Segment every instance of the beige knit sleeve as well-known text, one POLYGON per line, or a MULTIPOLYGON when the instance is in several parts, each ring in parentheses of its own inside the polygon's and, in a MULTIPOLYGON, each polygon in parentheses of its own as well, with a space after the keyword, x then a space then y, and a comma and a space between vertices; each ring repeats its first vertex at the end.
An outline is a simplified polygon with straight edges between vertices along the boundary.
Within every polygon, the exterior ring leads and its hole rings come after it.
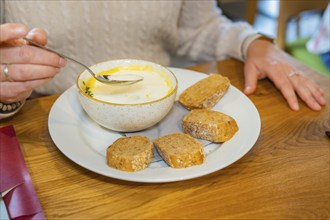
MULTIPOLYGON (((245 57, 243 45, 245 40, 252 35, 258 34, 247 22, 233 22, 224 16, 223 16, 221 11, 216 5, 216 1, 185 1, 182 3, 182 7, 178 26, 180 39, 177 54, 180 56, 186 56, 194 61, 208 61, 225 59, 231 57, 241 60, 245 57)), ((249 46, 245 44, 244 47, 249 46)))

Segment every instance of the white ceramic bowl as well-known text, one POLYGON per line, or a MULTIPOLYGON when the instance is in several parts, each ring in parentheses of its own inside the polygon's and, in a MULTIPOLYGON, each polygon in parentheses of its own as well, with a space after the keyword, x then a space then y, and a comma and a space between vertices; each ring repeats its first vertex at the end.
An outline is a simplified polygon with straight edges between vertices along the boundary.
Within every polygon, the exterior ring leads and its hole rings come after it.
MULTIPOLYGON (((141 82, 132 85, 124 86, 113 86, 100 83, 96 81, 87 71, 83 71, 78 77, 76 83, 79 93, 79 99, 83 108, 90 117, 96 122, 102 126, 115 131, 128 132, 143 130, 154 125, 163 119, 171 109, 175 101, 178 85, 175 75, 168 69, 158 64, 142 60, 125 59, 121 60, 114 60, 108 61, 91 66, 91 69, 98 74, 103 71, 112 71, 114 75, 119 73, 123 74, 127 73, 140 75, 147 74, 152 77, 158 77, 158 73, 161 80, 165 80, 165 84, 160 87, 155 87, 155 80, 147 77, 141 82), (128 100, 136 95, 141 97, 133 98, 133 102, 128 100), (144 95, 145 89, 148 89, 149 93, 144 95), (169 86, 166 93, 164 85, 169 86), (153 99, 146 98, 154 95, 153 99)), ((158 83, 158 78, 156 78, 158 83)))

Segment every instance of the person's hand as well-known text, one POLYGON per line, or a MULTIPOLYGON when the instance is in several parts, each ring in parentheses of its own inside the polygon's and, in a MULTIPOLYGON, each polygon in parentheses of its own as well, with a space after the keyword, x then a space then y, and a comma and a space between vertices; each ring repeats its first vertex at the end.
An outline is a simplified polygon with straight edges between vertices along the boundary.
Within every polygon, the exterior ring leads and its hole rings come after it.
POLYGON ((0 58, 1 56, 0 65, 0 102, 7 103, 16 102, 22 100, 24 100, 29 97, 33 90, 35 88, 51 80, 60 70, 60 69, 66 65, 66 60, 55 54, 41 49, 34 46, 27 45, 22 38, 25 37, 32 39, 44 46, 47 42, 46 32, 44 30, 36 28, 29 31, 29 30, 26 26, 21 24, 8 23, 0 25, 0 58))
POLYGON ((245 80, 245 86, 244 93, 248 95, 252 94, 256 89, 258 80, 268 77, 281 92, 292 110, 297 111, 299 110, 297 95, 305 102, 308 107, 315 111, 320 111, 326 103, 323 90, 317 84, 307 77, 301 72, 297 70, 291 65, 287 55, 285 53, 270 42, 261 39, 257 39, 250 44, 247 53, 247 57, 244 68, 245 80))

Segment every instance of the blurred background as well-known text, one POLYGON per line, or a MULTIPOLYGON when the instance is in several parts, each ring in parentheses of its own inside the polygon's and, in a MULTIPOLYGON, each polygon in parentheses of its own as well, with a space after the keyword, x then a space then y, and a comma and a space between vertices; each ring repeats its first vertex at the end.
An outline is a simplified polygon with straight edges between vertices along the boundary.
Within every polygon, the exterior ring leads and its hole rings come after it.
POLYGON ((323 74, 330 76, 330 71, 326 66, 330 61, 325 59, 322 55, 310 52, 306 47, 307 43, 320 28, 323 14, 329 2, 328 0, 218 0, 218 5, 226 16, 234 20, 246 20, 259 32, 274 38, 276 37, 277 45, 302 62, 323 74))

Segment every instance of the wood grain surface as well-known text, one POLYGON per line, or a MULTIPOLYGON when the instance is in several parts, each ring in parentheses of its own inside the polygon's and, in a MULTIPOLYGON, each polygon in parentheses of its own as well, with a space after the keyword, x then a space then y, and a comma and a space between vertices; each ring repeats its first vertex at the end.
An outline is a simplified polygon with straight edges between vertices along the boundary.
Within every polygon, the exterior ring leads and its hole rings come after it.
MULTIPOLYGON (((329 184, 329 164, 330 140, 325 134, 325 130, 330 130, 329 119, 329 104, 320 112, 312 111, 302 104, 299 112, 291 111, 283 97, 269 80, 259 81, 257 92, 249 97, 256 106, 260 114, 262 126, 260 136, 255 145, 244 157, 227 167, 209 175, 186 181, 169 183, 151 184, 128 182, 102 176, 82 168, 63 155, 54 144, 49 134, 47 125, 48 114, 57 96, 50 96, 29 100, 15 117, 1 121, 0 126, 14 125, 24 156, 41 204, 48 219, 329 219, 329 200, 330 195, 329 184)), ((242 91, 243 85, 243 63, 233 60, 224 61, 200 65, 190 68, 205 73, 219 73, 229 77, 233 85, 242 91)), ((297 67, 309 75, 323 87, 329 101, 329 78, 317 73, 300 63, 296 62, 297 67)))

